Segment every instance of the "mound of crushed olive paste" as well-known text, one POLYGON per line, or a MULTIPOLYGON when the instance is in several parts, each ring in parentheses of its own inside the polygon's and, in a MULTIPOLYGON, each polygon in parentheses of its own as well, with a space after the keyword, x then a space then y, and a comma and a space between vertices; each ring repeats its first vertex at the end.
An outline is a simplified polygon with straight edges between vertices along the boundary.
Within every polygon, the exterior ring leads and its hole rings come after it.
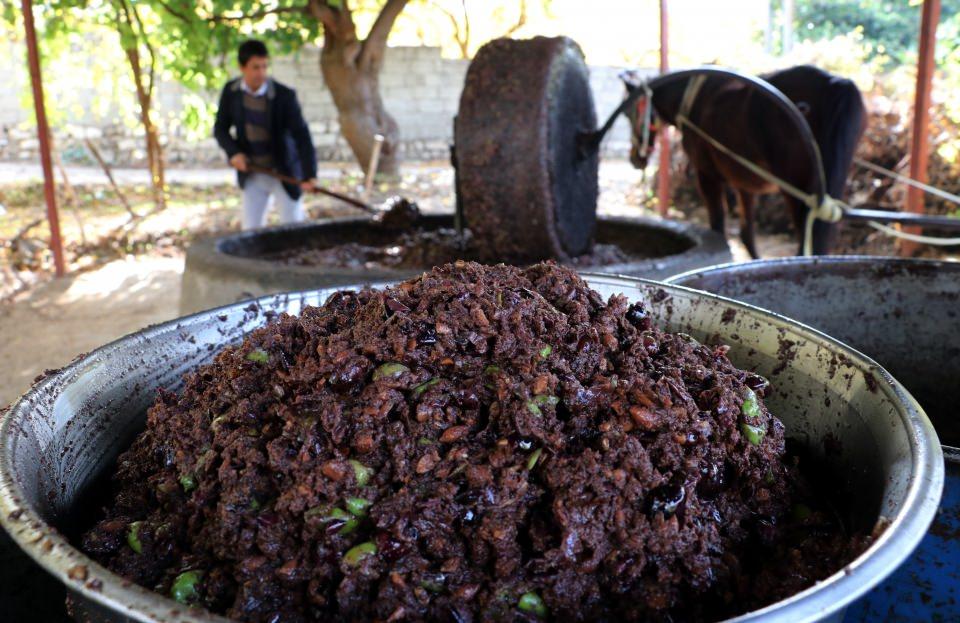
POLYGON ((774 601, 838 570, 860 548, 816 506, 785 447, 783 426, 762 404, 767 381, 731 365, 723 346, 704 346, 687 335, 666 333, 653 326, 643 306, 616 295, 606 302, 570 270, 546 263, 525 269, 457 262, 383 291, 341 292, 297 317, 283 315, 189 376, 181 394, 162 391, 148 415, 147 428, 119 459, 111 507, 82 540, 85 552, 137 584, 242 621, 448 621, 716 619, 774 601))

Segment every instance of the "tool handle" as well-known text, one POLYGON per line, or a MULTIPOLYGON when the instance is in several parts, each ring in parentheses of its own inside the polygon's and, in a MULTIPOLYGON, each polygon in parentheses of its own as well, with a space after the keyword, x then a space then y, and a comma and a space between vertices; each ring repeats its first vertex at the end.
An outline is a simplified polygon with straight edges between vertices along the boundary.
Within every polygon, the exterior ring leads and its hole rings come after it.
MULTIPOLYGON (((314 185, 309 189, 313 192, 323 194, 337 199, 373 214, 379 213, 379 210, 360 200, 341 193, 314 185)), ((301 180, 278 172, 274 170, 263 167, 248 164, 247 169, 250 172, 263 174, 278 180, 284 183, 300 186, 305 180, 301 180)))

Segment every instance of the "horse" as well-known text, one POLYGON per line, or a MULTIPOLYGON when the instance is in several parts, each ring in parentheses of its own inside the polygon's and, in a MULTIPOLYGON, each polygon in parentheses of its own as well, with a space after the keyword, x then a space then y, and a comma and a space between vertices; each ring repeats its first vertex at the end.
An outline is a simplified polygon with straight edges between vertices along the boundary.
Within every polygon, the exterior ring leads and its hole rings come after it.
MULTIPOLYGON (((817 193, 818 177, 814 162, 808 157, 799 131, 786 112, 759 92, 754 85, 735 78, 711 74, 705 77, 682 79, 656 86, 651 90, 652 108, 647 112, 648 94, 637 94, 644 86, 631 71, 621 75, 630 97, 636 97, 636 105, 626 109, 632 130, 630 159, 635 168, 645 169, 660 122, 678 126, 677 117, 683 106, 685 117, 727 148, 806 193, 817 193)), ((853 82, 809 65, 801 65, 760 76, 787 96, 806 118, 821 154, 827 195, 841 199, 855 151, 866 125, 866 112, 860 91, 853 82)), ((682 147, 695 171, 698 190, 708 208, 711 229, 721 233, 725 232, 726 188, 733 189, 739 207, 741 240, 753 258, 757 258, 754 234, 754 207, 756 195, 783 191, 724 154, 694 132, 683 127, 682 147)), ((818 220, 814 223, 812 249, 814 254, 828 254, 836 239, 836 224, 818 220)), ((801 201, 783 192, 800 239, 800 254, 804 248, 805 222, 809 208, 801 201)))

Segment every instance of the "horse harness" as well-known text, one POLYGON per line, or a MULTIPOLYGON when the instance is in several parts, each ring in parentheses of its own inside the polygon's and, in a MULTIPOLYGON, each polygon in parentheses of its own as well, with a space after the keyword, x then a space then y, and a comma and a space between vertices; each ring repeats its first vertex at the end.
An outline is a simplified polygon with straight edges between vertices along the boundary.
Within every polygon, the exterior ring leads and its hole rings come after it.
MULTIPOLYGON (((647 158, 653 149, 650 139, 650 133, 656 131, 656 122, 653 118, 653 92, 646 80, 641 83, 638 90, 643 92, 642 96, 636 98, 637 123, 641 126, 633 130, 641 135, 641 146, 638 150, 640 157, 647 158)), ((701 74, 693 77, 689 80, 685 89, 677 117, 678 126, 689 122, 688 116, 704 83, 708 80, 706 75, 701 74)))

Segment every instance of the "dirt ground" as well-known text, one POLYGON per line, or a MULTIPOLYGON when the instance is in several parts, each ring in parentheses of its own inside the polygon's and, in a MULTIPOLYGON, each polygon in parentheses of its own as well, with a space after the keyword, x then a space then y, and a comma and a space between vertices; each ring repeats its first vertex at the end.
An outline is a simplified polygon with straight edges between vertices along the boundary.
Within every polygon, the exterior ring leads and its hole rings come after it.
POLYGON ((4 372, 0 378, 0 404, 8 404, 25 391, 36 376, 46 369, 59 368, 81 353, 86 352, 147 325, 170 319, 176 316, 179 300, 179 283, 183 268, 183 258, 139 257, 110 262, 97 269, 45 283, 13 303, 0 306, 0 359, 3 363, 4 372))

